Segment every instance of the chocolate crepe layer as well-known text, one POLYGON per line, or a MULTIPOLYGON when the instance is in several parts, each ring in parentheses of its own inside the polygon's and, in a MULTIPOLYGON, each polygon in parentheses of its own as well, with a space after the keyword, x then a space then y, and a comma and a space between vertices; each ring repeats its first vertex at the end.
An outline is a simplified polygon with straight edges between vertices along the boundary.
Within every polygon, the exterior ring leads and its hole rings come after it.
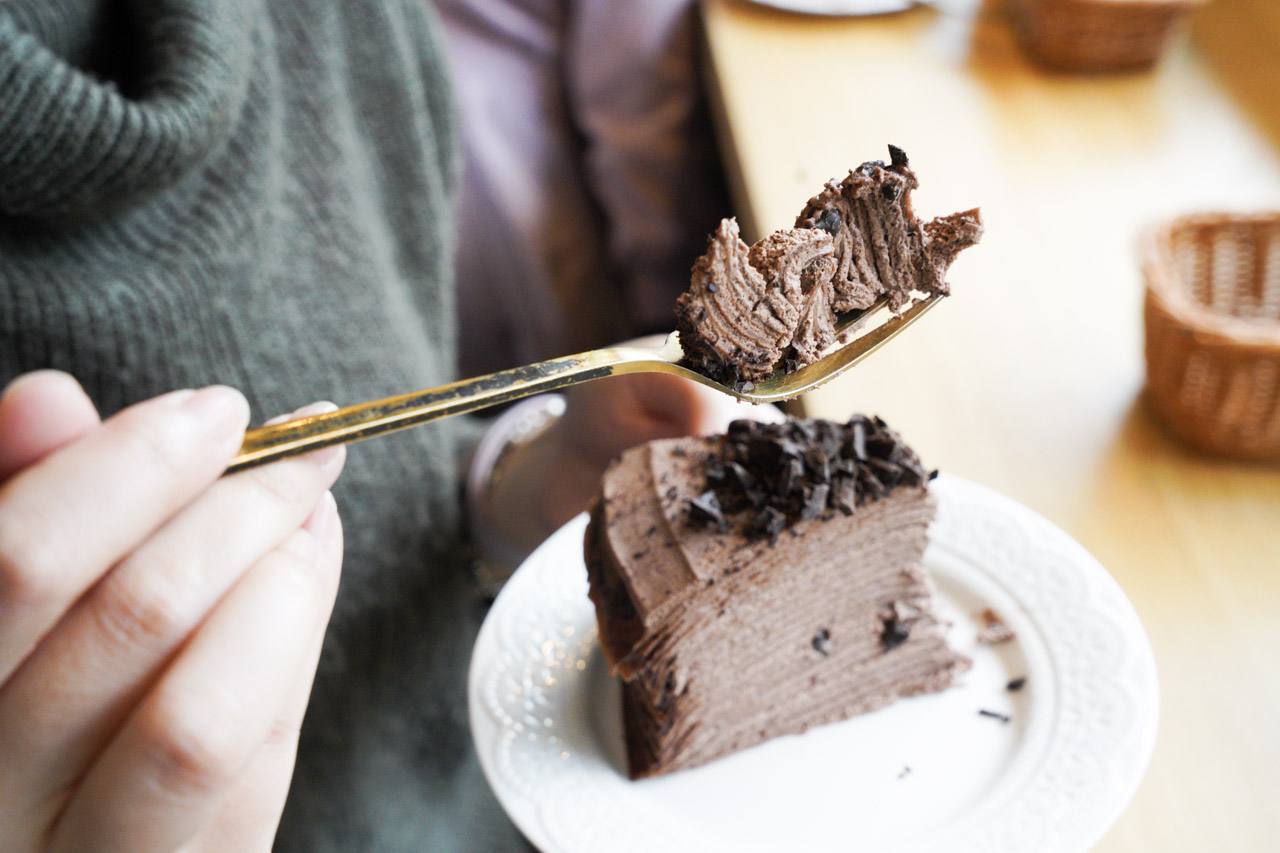
POLYGON ((846 424, 796 420, 778 426, 737 421, 725 437, 660 440, 625 452, 608 470, 586 534, 586 563, 604 654, 624 683, 623 713, 632 779, 696 766, 768 739, 879 708, 904 696, 945 689, 970 662, 947 646, 942 625, 931 607, 932 586, 921 560, 936 504, 926 488, 930 477, 913 452, 881 420, 858 417, 846 424))
POLYGON ((834 338, 835 314, 869 306, 883 294, 894 313, 909 305, 913 293, 947 295, 946 271, 959 251, 978 242, 983 231, 979 212, 975 209, 921 223, 914 214, 909 196, 919 183, 902 150, 890 145, 891 162, 887 167, 881 160, 864 163, 839 182, 832 180, 804 206, 792 229, 777 231, 749 248, 741 238, 735 219, 723 220, 692 270, 690 289, 676 301, 677 327, 687 362, 696 370, 727 385, 746 391, 779 367, 790 371, 817 360, 834 338))

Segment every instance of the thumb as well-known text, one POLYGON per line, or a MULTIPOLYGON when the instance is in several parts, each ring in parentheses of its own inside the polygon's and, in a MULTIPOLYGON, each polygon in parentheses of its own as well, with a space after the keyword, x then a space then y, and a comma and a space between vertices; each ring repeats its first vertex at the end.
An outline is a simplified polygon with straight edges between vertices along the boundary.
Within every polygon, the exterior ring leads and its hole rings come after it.
POLYGON ((654 373, 629 376, 625 378, 629 407, 638 430, 646 434, 638 437, 642 439, 697 434, 713 430, 717 405, 722 395, 695 382, 674 376, 654 373))
POLYGON ((56 450, 80 438, 97 427, 101 421, 94 405, 74 378, 60 371, 42 370, 23 375, 12 381, 0 396, 0 481, 39 461, 56 450))
POLYGON ((672 437, 687 435, 706 435, 723 433, 733 420, 742 419, 768 421, 780 420, 783 414, 775 406, 747 403, 695 382, 667 374, 639 374, 628 378, 633 380, 631 392, 635 400, 635 409, 651 430, 647 438, 672 437))

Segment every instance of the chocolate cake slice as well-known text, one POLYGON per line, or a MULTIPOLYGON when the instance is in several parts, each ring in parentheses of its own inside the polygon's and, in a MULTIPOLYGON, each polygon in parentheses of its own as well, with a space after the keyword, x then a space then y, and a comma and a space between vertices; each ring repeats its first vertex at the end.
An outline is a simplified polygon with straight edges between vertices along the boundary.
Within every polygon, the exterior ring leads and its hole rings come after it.
POLYGON ((935 506, 927 473, 916 456, 881 420, 856 417, 846 425, 810 419, 770 425, 738 420, 724 437, 661 440, 627 451, 608 469, 585 536, 586 563, 604 654, 624 685, 623 714, 632 779, 693 767, 769 739, 879 708, 905 696, 944 689, 971 664, 946 644, 945 629, 931 607, 931 583, 921 560, 935 506))
POLYGON ((706 253, 694 264, 689 290, 676 301, 677 327, 687 362, 696 370, 727 385, 747 390, 781 365, 790 370, 817 360, 833 339, 835 314, 867 307, 883 295, 894 313, 909 305, 913 293, 948 295, 945 272, 959 251, 979 241, 983 225, 976 209, 921 223, 914 214, 909 195, 919 184, 903 150, 890 145, 891 163, 865 162, 840 182, 832 181, 805 205, 792 228, 775 232, 749 248, 742 240, 735 220, 724 220, 711 239, 706 253))

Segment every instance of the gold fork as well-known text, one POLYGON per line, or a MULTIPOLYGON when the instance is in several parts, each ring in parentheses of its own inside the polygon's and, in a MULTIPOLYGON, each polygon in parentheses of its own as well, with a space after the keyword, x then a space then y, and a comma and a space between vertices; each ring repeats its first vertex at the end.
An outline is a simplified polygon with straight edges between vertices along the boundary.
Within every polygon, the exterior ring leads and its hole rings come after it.
POLYGON ((933 295, 863 334, 847 337, 887 305, 884 297, 866 308, 838 316, 835 342, 818 361, 789 373, 778 372, 756 384, 751 391, 739 391, 709 379, 682 364, 683 354, 677 332, 671 333, 659 348, 613 346, 460 381, 444 386, 341 408, 335 411, 248 430, 241 449, 226 471, 230 473, 328 446, 359 441, 453 415, 476 411, 487 407, 611 375, 654 371, 682 376, 747 402, 762 403, 791 399, 826 382, 873 353, 935 305, 941 298, 933 295))

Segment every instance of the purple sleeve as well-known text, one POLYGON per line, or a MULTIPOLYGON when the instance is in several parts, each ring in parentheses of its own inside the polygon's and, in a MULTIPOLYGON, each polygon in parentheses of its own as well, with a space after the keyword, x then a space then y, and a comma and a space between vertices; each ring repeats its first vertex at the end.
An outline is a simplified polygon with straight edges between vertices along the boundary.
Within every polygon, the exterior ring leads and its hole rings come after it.
POLYGON ((697 64, 695 7, 691 0, 652 0, 640 3, 438 0, 448 36, 465 150, 458 257, 464 370, 472 373, 588 348, 641 332, 672 328, 674 298, 687 287, 690 266, 728 206, 705 110, 697 64))

